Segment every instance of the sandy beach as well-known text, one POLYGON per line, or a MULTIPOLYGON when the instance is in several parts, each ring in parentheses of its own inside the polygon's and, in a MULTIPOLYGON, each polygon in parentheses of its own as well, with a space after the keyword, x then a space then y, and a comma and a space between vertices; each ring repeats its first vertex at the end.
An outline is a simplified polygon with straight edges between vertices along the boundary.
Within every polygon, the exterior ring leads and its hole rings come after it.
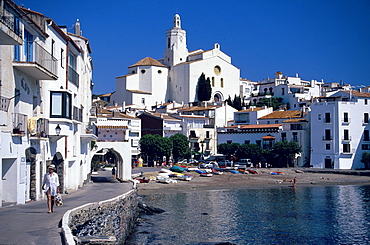
MULTIPOLYGON (((143 195, 157 193, 167 193, 209 190, 255 188, 291 188, 293 177, 297 178, 297 189, 301 186, 326 185, 365 185, 370 184, 370 176, 356 175, 356 171, 351 174, 339 173, 335 171, 331 172, 321 171, 316 172, 311 169, 300 169, 303 173, 297 173, 295 169, 265 169, 256 169, 259 174, 235 174, 227 172, 221 175, 215 175, 212 177, 200 177, 196 172, 189 172, 194 178, 190 181, 186 181, 178 180, 177 183, 165 184, 152 180, 148 183, 138 183, 138 194, 143 195), (280 175, 271 175, 275 171, 283 173, 280 175)), ((158 175, 159 168, 158 171, 143 174, 147 178, 154 178, 158 175)))

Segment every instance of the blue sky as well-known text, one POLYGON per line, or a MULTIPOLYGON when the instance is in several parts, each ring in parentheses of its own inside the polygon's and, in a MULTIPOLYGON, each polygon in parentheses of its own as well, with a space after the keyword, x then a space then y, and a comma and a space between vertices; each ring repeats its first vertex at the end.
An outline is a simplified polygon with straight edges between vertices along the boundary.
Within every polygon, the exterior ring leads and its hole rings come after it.
POLYGON ((157 59, 163 58, 165 46, 165 31, 171 29, 174 14, 179 13, 182 21, 182 29, 187 30, 187 43, 189 51, 199 49, 208 50, 213 48, 214 43, 219 43, 222 51, 231 56, 233 65, 240 69, 242 78, 258 81, 268 77, 273 77, 275 72, 281 71, 288 76, 295 76, 296 72, 304 80, 342 81, 353 85, 370 85, 370 0, 315 0, 305 1, 283 0, 204 0, 200 1, 160 0, 105 1, 97 0, 36 0, 14 0, 17 4, 41 13, 51 18, 59 25, 65 25, 72 29, 76 19, 80 20, 83 35, 90 40, 94 65, 93 80, 95 84, 94 93, 99 94, 113 92, 115 88, 115 77, 127 74, 127 67, 148 56, 157 59))

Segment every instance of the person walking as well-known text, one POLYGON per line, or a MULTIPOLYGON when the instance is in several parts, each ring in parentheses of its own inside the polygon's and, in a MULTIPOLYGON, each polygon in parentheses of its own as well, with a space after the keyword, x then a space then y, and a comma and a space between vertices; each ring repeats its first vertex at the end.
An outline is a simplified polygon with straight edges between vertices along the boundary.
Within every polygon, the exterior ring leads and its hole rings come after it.
POLYGON ((116 170, 114 166, 112 169, 112 178, 115 179, 116 175, 116 170))
POLYGON ((48 168, 48 172, 44 175, 42 188, 46 194, 47 196, 48 213, 52 213, 53 211, 54 204, 56 195, 59 194, 59 180, 58 175, 54 172, 55 168, 55 165, 51 164, 48 168))

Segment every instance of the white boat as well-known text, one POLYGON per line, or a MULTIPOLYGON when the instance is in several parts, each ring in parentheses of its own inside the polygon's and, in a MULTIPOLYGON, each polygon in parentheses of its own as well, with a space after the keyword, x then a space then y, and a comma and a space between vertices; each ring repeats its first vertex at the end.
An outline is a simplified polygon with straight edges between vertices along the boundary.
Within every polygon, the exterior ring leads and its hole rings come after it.
POLYGON ((156 180, 160 183, 170 184, 171 183, 177 183, 177 180, 175 180, 167 178, 159 178, 156 180))
POLYGON ((192 180, 192 176, 184 175, 181 175, 176 177, 178 178, 176 179, 188 181, 192 180))

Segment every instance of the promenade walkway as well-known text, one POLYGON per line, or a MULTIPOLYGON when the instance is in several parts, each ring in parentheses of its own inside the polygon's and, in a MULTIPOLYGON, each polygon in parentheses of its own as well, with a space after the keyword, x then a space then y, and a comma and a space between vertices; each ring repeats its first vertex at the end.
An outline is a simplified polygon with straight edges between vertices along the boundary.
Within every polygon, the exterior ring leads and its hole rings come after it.
POLYGON ((28 203, 24 205, 17 205, 0 208, 0 244, 20 244, 24 245, 28 244, 47 245, 62 244, 61 228, 61 220, 65 212, 69 210, 87 203, 103 201, 123 194, 131 190, 133 186, 132 182, 126 182, 122 183, 112 179, 110 171, 101 171, 96 175, 91 176, 92 181, 80 189, 69 194, 62 195, 64 204, 62 207, 54 207, 54 213, 48 215, 46 200, 28 203))

